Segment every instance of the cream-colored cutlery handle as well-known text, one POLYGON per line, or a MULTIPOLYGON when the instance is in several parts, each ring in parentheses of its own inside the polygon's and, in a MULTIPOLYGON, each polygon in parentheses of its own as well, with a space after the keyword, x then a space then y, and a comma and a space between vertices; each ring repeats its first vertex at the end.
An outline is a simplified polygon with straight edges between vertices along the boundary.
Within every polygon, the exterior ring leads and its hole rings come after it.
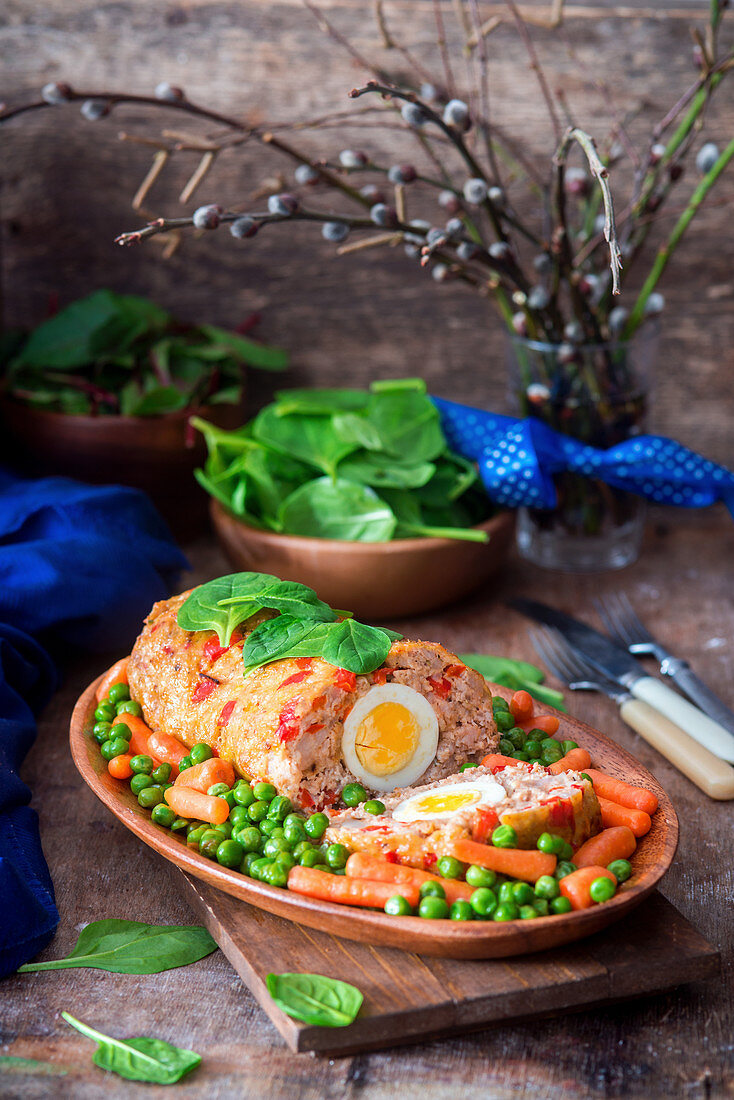
POLYGON ((734 735, 705 714, 661 681, 652 677, 642 677, 631 685, 630 690, 634 696, 651 705, 707 749, 724 760, 734 763, 734 735))
POLYGON ((734 798, 734 768, 704 747, 649 704, 639 699, 628 699, 621 704, 620 711, 622 719, 712 799, 725 800, 734 798))

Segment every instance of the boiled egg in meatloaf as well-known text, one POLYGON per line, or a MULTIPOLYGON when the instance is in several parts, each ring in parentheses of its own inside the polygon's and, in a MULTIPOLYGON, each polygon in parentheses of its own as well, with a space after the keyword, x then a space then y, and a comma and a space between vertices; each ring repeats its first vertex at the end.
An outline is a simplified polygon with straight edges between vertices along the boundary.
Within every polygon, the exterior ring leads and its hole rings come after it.
POLYGON ((424 792, 416 794, 400 802, 393 810, 391 815, 393 820, 402 823, 448 819, 457 814, 487 806, 495 806, 506 797, 506 790, 492 778, 488 776, 465 782, 445 784, 424 792))
POLYGON ((342 752, 345 764, 355 777, 370 789, 385 792, 413 784, 427 769, 435 758, 439 735, 438 721, 432 706, 424 696, 406 685, 384 684, 373 687, 357 701, 345 720, 342 742, 342 752))

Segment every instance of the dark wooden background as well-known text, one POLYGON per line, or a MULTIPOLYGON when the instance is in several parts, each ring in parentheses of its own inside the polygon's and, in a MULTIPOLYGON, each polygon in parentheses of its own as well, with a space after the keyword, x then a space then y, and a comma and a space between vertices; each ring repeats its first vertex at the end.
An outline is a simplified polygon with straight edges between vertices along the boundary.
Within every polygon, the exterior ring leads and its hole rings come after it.
MULTIPOLYGON (((262 234, 253 242, 235 242, 226 231, 197 242, 189 238, 167 263, 156 243, 125 251, 113 246, 114 235, 141 223, 129 203, 150 162, 150 149, 117 142, 117 132, 179 125, 176 115, 124 107, 99 123, 86 123, 75 105, 20 118, 2 130, 2 292, 7 323, 39 321, 57 294, 63 303, 100 285, 150 294, 184 317, 235 325, 254 310, 262 311, 261 336, 292 350, 292 381, 361 384, 374 377, 421 373, 437 393, 500 409, 505 394, 502 331, 490 307, 459 286, 438 286, 398 249, 336 258, 314 227, 295 226, 262 234)), ((11 104, 33 96, 46 80, 67 79, 79 88, 150 92, 161 78, 183 86, 192 100, 253 119, 298 120, 347 106, 346 93, 363 75, 350 59, 321 34, 299 0, 196 0, 154 5, 138 0, 102 5, 85 0, 5 0, 0 21, 1 97, 11 104)), ((691 230, 661 286, 667 298, 653 425, 722 462, 734 462, 732 441, 734 342, 731 214, 734 191, 731 171, 691 230)), ((595 4, 569 5, 563 31, 532 31, 552 83, 563 86, 578 120, 597 136, 606 133, 613 103, 621 115, 640 107, 629 128, 640 140, 693 79, 690 22, 705 22, 708 0, 617 4, 599 0, 595 4), (609 95, 591 87, 590 74, 605 79, 609 95)), ((497 119, 540 155, 553 151, 545 110, 514 28, 508 22, 490 37, 492 105, 497 119)), ((290 163, 254 144, 222 156, 187 211, 204 201, 243 202, 269 175, 292 172, 290 163)), ((399 73, 400 57, 380 50, 370 0, 327 0, 328 16, 359 48, 399 73)), ((384 9, 403 40, 434 68, 432 0, 388 0, 384 9)), ((307 147, 334 155, 346 145, 386 151, 388 162, 414 158, 412 138, 352 129, 302 137, 307 147)), ((176 196, 198 158, 190 153, 168 167, 146 204, 154 213, 180 214, 176 196)), ((710 135, 721 142, 731 136, 734 98, 726 86, 710 115, 710 135)), ((507 12, 503 4, 483 4, 482 16, 507 12)), ((615 182, 621 207, 627 181, 621 173, 615 182)), ((451 27, 451 0, 441 0, 451 27)))

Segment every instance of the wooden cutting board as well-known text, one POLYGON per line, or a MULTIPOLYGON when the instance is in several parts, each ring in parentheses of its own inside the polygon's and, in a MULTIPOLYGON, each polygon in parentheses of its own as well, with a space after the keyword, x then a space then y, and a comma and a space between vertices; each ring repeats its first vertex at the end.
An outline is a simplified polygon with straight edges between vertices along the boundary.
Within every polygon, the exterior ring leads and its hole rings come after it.
POLYGON ((254 907, 176 869, 173 873, 186 899, 293 1051, 338 1056, 464 1033, 500 1023, 514 1022, 607 1004, 632 997, 662 992, 683 984, 715 976, 719 970, 719 954, 672 905, 656 892, 616 925, 583 941, 537 954, 503 959, 466 961, 422 956, 387 947, 378 948, 307 928, 254 907), (364 1004, 356 1021, 347 1028, 320 1028, 301 1024, 286 1015, 271 1001, 264 982, 268 972, 316 972, 350 982, 364 993, 364 1004))

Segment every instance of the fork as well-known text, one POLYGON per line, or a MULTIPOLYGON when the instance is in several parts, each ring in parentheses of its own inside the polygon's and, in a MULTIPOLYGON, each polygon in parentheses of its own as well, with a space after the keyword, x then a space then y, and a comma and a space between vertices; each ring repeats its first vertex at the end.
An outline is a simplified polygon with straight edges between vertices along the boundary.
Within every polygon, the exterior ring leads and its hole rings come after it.
POLYGON ((637 616, 626 594, 602 596, 594 602, 609 632, 634 655, 651 655, 658 661, 661 673, 671 678, 676 684, 698 707, 730 732, 734 734, 734 712, 721 701, 691 669, 687 662, 674 656, 652 636, 637 616))
POLYGON ((711 798, 725 800, 734 798, 734 768, 709 751, 648 704, 620 688, 619 684, 607 678, 570 647, 559 631, 545 627, 528 633, 539 656, 558 679, 567 683, 571 691, 596 690, 610 697, 618 704, 620 715, 624 721, 711 798))

